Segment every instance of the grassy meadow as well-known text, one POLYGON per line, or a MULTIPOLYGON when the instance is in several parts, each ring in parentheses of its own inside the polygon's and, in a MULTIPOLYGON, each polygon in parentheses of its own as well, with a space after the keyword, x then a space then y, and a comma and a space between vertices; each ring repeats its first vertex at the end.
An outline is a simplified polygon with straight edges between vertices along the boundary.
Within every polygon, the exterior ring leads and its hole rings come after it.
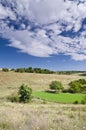
POLYGON ((78 74, 66 75, 49 74, 41 74, 27 73, 23 73, 7 72, 0 72, 0 91, 1 89, 0 94, 0 98, 2 98, 8 95, 13 92, 16 92, 17 91, 19 86, 24 83, 25 84, 26 84, 32 88, 34 92, 35 91, 39 91, 46 90, 49 88, 49 83, 50 85, 51 81, 56 80, 61 81, 64 87, 66 88, 68 87, 68 83, 71 81, 76 80, 83 78, 85 78, 86 80, 86 76, 82 76, 78 74))
POLYGON ((73 102, 78 101, 78 103, 81 103, 81 101, 84 97, 86 94, 77 94, 63 93, 56 94, 54 93, 41 92, 43 91, 39 92, 33 92, 33 96, 44 100, 47 101, 49 101, 61 103, 75 103, 73 102))
MULTIPOLYGON (((61 94, 57 95, 52 94, 49 99, 51 98, 52 102, 51 101, 50 103, 49 100, 44 101, 47 97, 46 93, 42 92, 46 90, 47 90, 51 81, 56 80, 61 81, 63 85, 65 88, 69 87, 68 84, 71 81, 83 78, 86 79, 86 77, 85 75, 77 74, 67 75, 47 74, 35 74, 25 73, 5 72, 0 72, 0 130, 77 130, 86 130, 86 105, 77 104, 77 105, 69 103, 69 95, 67 94, 65 98, 65 96, 61 94), (33 96, 35 97, 40 96, 40 98, 43 97, 42 99, 34 98, 32 99, 31 103, 26 104, 20 103, 13 103, 7 100, 7 97, 17 92, 20 85, 23 84, 23 83, 28 85, 29 86, 33 89, 33 96), (59 98, 59 96, 62 98, 60 103, 53 102, 55 100, 59 98), (66 102, 68 103, 64 104, 64 100, 68 101, 66 102), (58 96, 58 98, 56 97, 57 96, 58 96)), ((73 96, 74 101, 76 99, 80 101, 82 97, 82 95, 76 94, 74 98, 73 96)))

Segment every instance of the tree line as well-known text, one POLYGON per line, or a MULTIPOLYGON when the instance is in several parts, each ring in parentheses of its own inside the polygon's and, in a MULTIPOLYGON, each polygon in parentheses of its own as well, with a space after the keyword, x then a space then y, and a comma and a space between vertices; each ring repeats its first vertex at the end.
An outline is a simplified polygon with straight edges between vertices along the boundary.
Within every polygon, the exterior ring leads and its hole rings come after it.
POLYGON ((11 71, 23 73, 27 72, 25 73, 35 73, 48 74, 59 74, 60 76, 60 74, 64 75, 62 74, 67 75, 69 75, 77 73, 82 73, 82 77, 84 75, 85 76, 86 75, 86 71, 53 71, 48 69, 36 68, 29 67, 27 68, 15 68, 17 69, 13 68, 12 69, 6 68, 2 68, 2 71, 6 72, 11 71))
POLYGON ((52 74, 56 72, 54 71, 52 71, 48 69, 36 68, 29 67, 27 68, 20 68, 14 69, 14 68, 9 70, 8 68, 4 68, 1 70, 5 72, 12 71, 22 73, 26 73, 24 72, 29 73, 35 73, 48 74, 52 74))

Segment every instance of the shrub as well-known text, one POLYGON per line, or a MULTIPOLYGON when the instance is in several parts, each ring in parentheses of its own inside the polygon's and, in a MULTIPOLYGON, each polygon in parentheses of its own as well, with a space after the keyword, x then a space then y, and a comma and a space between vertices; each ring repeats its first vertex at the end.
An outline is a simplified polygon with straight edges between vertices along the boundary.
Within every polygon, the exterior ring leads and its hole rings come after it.
POLYGON ((11 101, 12 102, 22 102, 26 103, 30 101, 31 99, 32 89, 26 85, 22 84, 24 85, 21 85, 17 94, 12 94, 12 95, 7 97, 7 99, 11 101))
POLYGON ((78 82, 83 85, 86 84, 86 80, 84 79, 79 79, 78 82))
POLYGON ((55 90, 56 93, 62 91, 63 89, 62 83, 58 81, 52 81, 50 85, 50 89, 53 90, 55 90))
POLYGON ((86 90, 85 91, 85 86, 84 85, 86 84, 86 80, 84 79, 78 79, 80 80, 76 80, 69 83, 70 86, 69 91, 69 92, 74 93, 78 93, 85 92, 86 90))
POLYGON ((83 100, 82 99, 81 104, 86 104, 86 102, 83 100))
POLYGON ((18 93, 19 97, 19 101, 22 102, 26 103, 30 101, 31 99, 32 89, 26 85, 25 86, 24 84, 20 86, 18 93))
POLYGON ((10 70, 7 68, 3 68, 2 71, 7 72, 10 70))
POLYGON ((86 95, 86 85, 84 85, 83 88, 83 93, 85 93, 86 95))
POLYGON ((74 104, 78 104, 79 103, 76 99, 76 101, 74 101, 74 104))
POLYGON ((11 101, 12 102, 19 102, 19 98, 18 94, 12 94, 10 97, 9 95, 7 99, 11 101))
POLYGON ((15 71, 14 67, 13 69, 12 67, 11 71, 15 71))
POLYGON ((17 72, 24 73, 25 72, 25 68, 18 68, 14 71, 17 72))
POLYGON ((86 97, 85 95, 81 102, 81 104, 86 104, 86 97))
POLYGON ((72 82, 68 85, 70 85, 69 92, 74 93, 80 93, 82 90, 82 85, 80 83, 76 82, 72 82))

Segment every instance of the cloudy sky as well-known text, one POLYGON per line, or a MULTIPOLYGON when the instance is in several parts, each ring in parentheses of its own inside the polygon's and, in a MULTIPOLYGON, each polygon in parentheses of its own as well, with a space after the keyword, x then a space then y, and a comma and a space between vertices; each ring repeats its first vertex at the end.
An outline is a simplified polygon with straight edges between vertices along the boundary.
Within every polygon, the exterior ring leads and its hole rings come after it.
POLYGON ((38 67, 47 68, 55 70, 86 70, 86 0, 0 0, 0 67, 7 67, 11 68, 18 67, 29 67, 27 66, 38 67))

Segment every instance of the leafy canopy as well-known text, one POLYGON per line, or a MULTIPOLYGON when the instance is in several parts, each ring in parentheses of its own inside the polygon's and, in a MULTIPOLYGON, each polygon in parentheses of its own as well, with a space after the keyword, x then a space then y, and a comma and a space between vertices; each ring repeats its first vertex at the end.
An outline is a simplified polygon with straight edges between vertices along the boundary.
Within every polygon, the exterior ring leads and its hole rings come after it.
POLYGON ((58 92, 63 90, 63 87, 61 82, 57 81, 52 81, 50 85, 50 89, 55 90, 57 92, 58 90, 58 92))
POLYGON ((25 86, 24 84, 20 86, 18 94, 19 94, 19 101, 22 102, 26 103, 30 101, 31 99, 32 89, 26 85, 25 86))
POLYGON ((70 89, 69 87, 69 92, 76 93, 86 92, 84 84, 85 86, 86 84, 86 80, 84 79, 78 79, 80 80, 76 80, 69 83, 70 89))

